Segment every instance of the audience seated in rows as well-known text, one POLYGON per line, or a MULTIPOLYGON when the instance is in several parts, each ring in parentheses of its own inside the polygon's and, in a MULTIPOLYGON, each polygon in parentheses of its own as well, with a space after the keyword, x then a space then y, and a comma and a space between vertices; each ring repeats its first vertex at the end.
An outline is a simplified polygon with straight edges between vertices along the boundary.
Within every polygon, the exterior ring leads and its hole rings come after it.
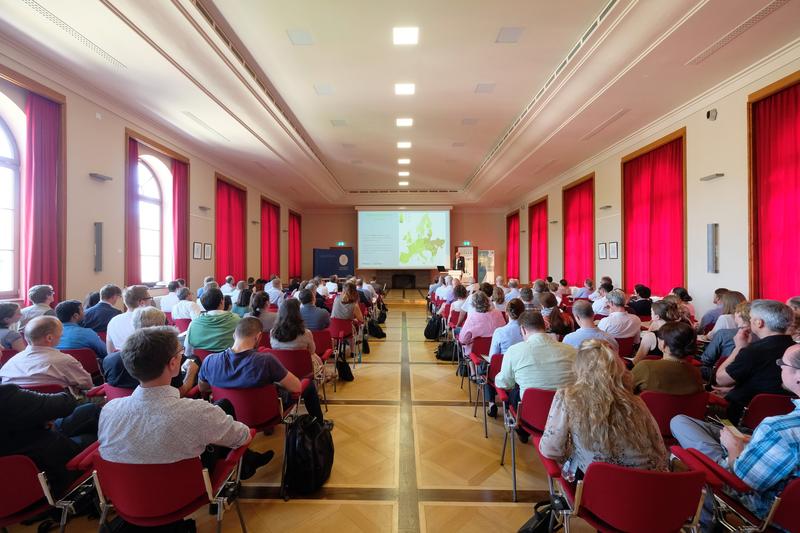
POLYGON ((637 362, 633 368, 634 392, 652 391, 676 395, 685 395, 697 393, 705 390, 700 370, 689 362, 688 358, 694 356, 697 350, 697 337, 693 327, 683 322, 675 321, 664 324, 656 333, 659 348, 663 355, 661 359, 655 360, 644 360, 637 362))
POLYGON ((35 285, 28 290, 28 298, 32 305, 26 307, 21 310, 21 316, 18 326, 18 330, 24 330, 28 322, 34 318, 43 315, 54 316, 56 312, 50 307, 54 300, 54 290, 52 286, 48 285, 35 285))
POLYGON ((281 306, 284 300, 285 296, 282 290, 281 282, 279 278, 274 278, 269 285, 264 291, 269 295, 269 299, 272 305, 277 307, 281 306))
POLYGON ((722 308, 721 313, 717 319, 712 329, 707 333, 706 337, 711 341, 717 332, 727 329, 733 329, 737 327, 735 317, 736 307, 741 303, 747 301, 743 294, 737 291, 727 291, 721 296, 720 301, 722 308))
POLYGON ((250 308, 250 312, 245 315, 245 317, 257 317, 262 324, 262 330, 267 333, 274 327, 278 314, 275 312, 269 310, 270 304, 269 296, 265 291, 260 291, 253 294, 251 298, 250 308))
POLYGON ((569 481, 580 479, 592 462, 605 462, 627 467, 661 471, 668 469, 668 454, 655 420, 642 400, 632 393, 630 375, 620 363, 619 357, 605 342, 588 339, 574 357, 574 381, 560 385, 553 400, 539 448, 541 454, 562 464, 562 476, 569 481))
POLYGON ((107 354, 106 345, 100 339, 95 331, 80 325, 84 317, 83 304, 78 300, 66 300, 59 303, 55 309, 56 315, 63 325, 63 329, 60 341, 57 347, 60 350, 77 349, 90 349, 94 351, 97 358, 103 359, 107 354))
MULTIPOLYGON (((473 304, 474 310, 469 312, 465 321, 459 332, 459 340, 464 347, 464 353, 467 354, 471 353, 473 339, 479 337, 491 337, 495 330, 505 325, 505 321, 501 312, 494 309, 492 303, 484 292, 478 291, 473 296, 473 304)), ((489 354, 478 354, 481 355, 491 355, 489 354)))
POLYGON ((635 314, 639 316, 650 316, 652 303, 651 296, 651 289, 641 284, 636 284, 634 288, 634 293, 628 302, 628 306, 633 312, 635 314))
POLYGON ((598 323, 598 328, 617 338, 633 338, 634 345, 639 343, 641 331, 641 320, 635 315, 628 313, 625 308, 626 302, 626 294, 621 290, 618 289, 610 291, 606 297, 608 304, 608 315, 598 323))
POLYGON ((596 290, 587 297, 593 302, 594 302, 603 296, 600 293, 600 289, 605 283, 609 288, 606 292, 610 292, 613 288, 613 282, 611 278, 607 276, 602 276, 599 284, 596 290))
POLYGON ((508 282, 508 290, 505 296, 505 301, 508 302, 513 299, 520 298, 519 280, 511 278, 508 282))
MULTIPOLYGON (((250 432, 247 426, 234 420, 235 413, 229 401, 223 401, 216 405, 203 401, 180 398, 179 391, 169 384, 180 373, 182 348, 174 328, 162 326, 140 329, 130 335, 122 353, 123 363, 128 372, 140 382, 130 397, 119 398, 105 405, 100 415, 98 434, 100 456, 107 461, 131 464, 168 464, 200 456, 205 467, 211 469, 216 461, 226 456, 229 448, 236 448, 248 443, 250 432)), ((270 460, 274 454, 270 452, 260 454, 248 450, 244 457, 241 476, 244 480, 251 477, 257 468, 270 460)))
POLYGON ((9 350, 21 351, 25 349, 26 343, 22 335, 16 330, 10 327, 21 319, 21 310, 18 304, 11 302, 0 302, 0 349, 9 350))
POLYGON ((199 349, 217 353, 231 346, 233 342, 233 332, 240 319, 237 315, 225 310, 225 299, 220 289, 208 288, 200 299, 205 311, 197 318, 192 321, 186 333, 185 344, 187 355, 192 355, 194 349, 199 349))
POLYGON ((641 333, 639 346, 634 360, 634 364, 648 356, 658 356, 662 355, 656 335, 656 333, 664 324, 681 321, 681 316, 677 306, 673 301, 667 300, 660 300, 652 304, 651 309, 651 321, 647 331, 641 333))
POLYGON ((610 312, 608 308, 608 296, 613 290, 611 283, 603 282, 598 289, 596 293, 598 295, 593 301, 592 307, 595 314, 596 315, 608 316, 610 312))
MULTIPOLYGON (((741 436, 727 428, 722 429, 712 424, 683 415, 676 416, 670 423, 671 432, 683 448, 697 449, 731 471, 754 491, 744 494, 736 494, 737 498, 759 518, 764 518, 774 501, 789 481, 800 476, 800 400, 792 399, 795 407, 789 414, 765 418, 756 428, 752 436, 741 436)), ((800 395, 800 346, 792 343, 779 357, 771 359, 773 367, 777 362, 782 388, 796 396, 800 395)), ((707 497, 702 522, 703 526, 709 527, 713 518, 711 511, 713 498, 707 497)), ((762 303, 753 302, 757 316, 763 316, 762 303)))
POLYGON ((719 317, 722 313, 722 308, 721 297, 728 290, 725 288, 717 288, 714 292, 712 303, 713 303, 713 307, 702 316, 698 327, 701 332, 705 331, 707 327, 713 327, 719 317))
POLYGON ((106 333, 109 322, 115 317, 122 313, 116 306, 122 298, 122 290, 117 286, 112 284, 108 284, 103 286, 99 292, 100 300, 96 305, 84 309, 83 327, 89 328, 98 333, 106 333))
POLYGON ((166 313, 172 313, 174 306, 178 303, 179 299, 176 292, 181 288, 178 281, 170 281, 167 286, 168 293, 159 299, 159 308, 166 313))
POLYGON ((590 299, 590 297, 594 291, 594 281, 588 278, 584 282, 584 286, 579 289, 574 296, 575 299, 590 299))
POLYGON ((171 315, 173 320, 193 320, 200 316, 203 311, 203 307, 195 301, 194 295, 188 287, 181 287, 176 294, 179 301, 172 307, 171 315))
POLYGON ((589 301, 581 300, 575 302, 572 311, 578 326, 577 330, 566 335, 563 339, 563 343, 573 346, 577 350, 581 345, 585 340, 594 339, 606 342, 612 347, 615 352, 618 351, 618 344, 614 337, 608 333, 599 329, 595 324, 592 305, 589 301))
POLYGON ((560 339, 575 330, 575 323, 571 315, 566 313, 562 313, 558 305, 555 295, 551 292, 540 294, 539 299, 541 306, 541 312, 545 322, 547 332, 556 335, 560 339))
POLYGON ((298 294, 297 298, 300 303, 300 315, 307 328, 313 331, 319 331, 327 329, 330 324, 330 314, 326 309, 316 306, 317 294, 317 290, 301 289, 298 294))
POLYGON ((751 303, 750 314, 750 329, 740 329, 734 339, 735 347, 732 353, 719 367, 716 373, 716 382, 729 404, 727 414, 729 419, 735 423, 739 421, 744 408, 756 394, 763 393, 782 394, 784 390, 782 384, 780 368, 774 364, 794 342, 786 332, 794 319, 793 310, 784 304, 773 300, 755 300, 751 303), (753 341, 750 333, 757 335, 759 340, 753 341))
POLYGON ((449 275, 444 277, 443 283, 438 287, 436 288, 434 293, 435 297, 448 303, 452 302, 453 298, 453 278, 449 275))
POLYGON ((123 294, 123 298, 127 311, 114 317, 108 322, 106 343, 108 354, 120 350, 128 336, 134 331, 132 320, 133 312, 138 308, 152 305, 153 299, 150 294, 148 287, 141 285, 135 285, 126 288, 123 294))
POLYGON ((3 384, 13 384, 25 387, 52 385, 72 388, 77 391, 90 389, 93 385, 91 377, 74 357, 59 351, 56 347, 59 343, 63 330, 62 324, 56 317, 40 315, 27 322, 24 333, 30 344, 22 351, 16 354, 0 368, 0 378, 3 384))

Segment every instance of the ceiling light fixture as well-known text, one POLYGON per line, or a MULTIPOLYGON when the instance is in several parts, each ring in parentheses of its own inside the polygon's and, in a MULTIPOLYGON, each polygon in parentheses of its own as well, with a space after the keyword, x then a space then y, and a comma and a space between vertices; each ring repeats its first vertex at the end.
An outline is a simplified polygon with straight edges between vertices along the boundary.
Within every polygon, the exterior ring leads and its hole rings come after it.
POLYGON ((399 181, 398 184, 400 186, 408 186, 409 184, 409 182, 407 181, 399 181))
POLYGON ((410 172, 408 171, 399 171, 398 174, 398 176, 402 177, 406 177, 410 176, 410 172))
POLYGON ((411 161, 409 158, 401 158, 397 160, 398 164, 403 165, 409 165, 411 161))
POLYGON ((396 45, 414 45, 418 44, 419 32, 419 27, 393 27, 393 43, 396 45))
POLYGON ((399 141, 396 145, 398 149, 409 149, 412 147, 412 143, 409 141, 399 141))
POLYGON ((286 31, 291 43, 296 46, 304 46, 313 45, 313 38, 309 32, 305 30, 299 29, 292 29, 286 31))
POLYGON ((399 127, 409 127, 413 126, 413 118, 397 118, 396 121, 396 126, 399 127))
POLYGON ((415 83, 395 83, 394 87, 395 95, 415 95, 415 83))

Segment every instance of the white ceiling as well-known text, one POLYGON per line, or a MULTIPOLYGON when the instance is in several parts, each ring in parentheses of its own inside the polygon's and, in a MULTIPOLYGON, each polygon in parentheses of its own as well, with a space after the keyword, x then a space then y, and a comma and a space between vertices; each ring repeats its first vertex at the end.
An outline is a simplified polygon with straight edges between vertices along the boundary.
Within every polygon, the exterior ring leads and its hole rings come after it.
POLYGON ((618 0, 562 71, 529 108, 529 104, 607 4, 605 0, 538 1, 522 0, 409 0, 399 3, 380 0, 200 0, 208 19, 191 0, 28 0, 4 3, 0 16, 0 54, 33 56, 72 83, 164 128, 211 162, 255 180, 265 180, 266 187, 308 208, 360 204, 437 203, 507 206, 526 191, 563 172, 784 45, 800 38, 800 2, 759 0, 618 0), (696 66, 687 62, 768 4, 781 7, 696 66), (398 48, 391 43, 392 26, 420 26, 420 44, 398 48), (408 179, 412 189, 437 189, 457 192, 349 193, 354 190, 398 189, 397 180, 408 179), (502 27, 523 28, 517 43, 495 43, 502 27), (394 96, 395 82, 416 82, 414 96, 394 96), (397 178, 397 157, 410 157, 410 178, 397 178), (297 30, 312 44, 293 45, 287 32, 297 30), (396 117, 414 117, 413 128, 396 128, 396 117), (493 93, 475 94, 478 83, 494 83, 493 93), (412 150, 396 150, 397 140, 412 140, 412 150), (333 94, 318 94, 326 86, 333 94))

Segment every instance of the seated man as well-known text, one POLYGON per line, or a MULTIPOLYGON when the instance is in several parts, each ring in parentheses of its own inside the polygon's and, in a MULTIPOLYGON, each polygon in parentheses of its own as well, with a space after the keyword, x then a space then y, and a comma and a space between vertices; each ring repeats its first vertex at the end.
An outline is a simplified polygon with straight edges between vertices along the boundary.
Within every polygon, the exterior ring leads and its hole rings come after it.
POLYGON ((135 285, 126 288, 123 295, 124 302, 127 309, 125 313, 119 314, 110 320, 107 327, 107 336, 106 340, 107 350, 110 353, 120 350, 123 346, 126 339, 134 330, 132 323, 133 312, 140 307, 152 306, 153 298, 150 296, 148 287, 143 285, 135 285))
POLYGON ((233 342, 233 333, 240 319, 238 315, 224 310, 225 301, 221 290, 216 288, 208 288, 200 299, 205 312, 192 321, 187 331, 185 344, 187 355, 192 355, 192 349, 198 349, 207 350, 215 353, 220 352, 230 347, 233 342))
MULTIPOLYGON (((234 420, 232 404, 223 400, 218 406, 204 401, 180 398, 178 390, 169 385, 180 371, 182 350, 174 328, 167 327, 141 328, 131 334, 122 353, 124 366, 140 383, 131 396, 113 400, 104 407, 100 416, 98 435, 100 456, 109 461, 131 464, 166 464, 200 456, 205 467, 211 469, 216 461, 226 455, 229 448, 238 448, 249 440, 249 427, 234 420)), ((246 479, 252 476, 258 467, 268 462, 274 454, 270 452, 259 454, 248 450, 244 457, 241 478, 246 479)))
POLYGON ((83 306, 81 302, 77 300, 66 300, 59 303, 55 308, 56 315, 63 325, 63 332, 57 348, 61 350, 87 348, 93 350, 98 358, 102 359, 107 355, 106 346, 100 339, 95 331, 91 329, 79 326, 84 316, 83 306))
POLYGON ((28 322, 25 329, 25 336, 31 344, 22 351, 16 354, 0 369, 0 378, 3 384, 14 384, 23 387, 51 385, 87 390, 93 387, 92 378, 75 358, 56 349, 62 335, 63 327, 58 318, 47 316, 39 316, 28 322))
POLYGON ((234 277, 230 275, 225 277, 225 282, 220 288, 224 296, 225 295, 230 295, 235 289, 234 281, 235 281, 234 277))
POLYGON ((613 288, 610 283, 602 283, 596 293, 598 297, 592 301, 592 308, 595 314, 598 315, 608 316, 610 312, 608 308, 608 304, 607 295, 612 292, 613 288))
POLYGON ((170 281, 167 286, 169 292, 159 300, 159 306, 162 311, 166 313, 172 313, 173 308, 177 304, 179 300, 177 296, 177 292, 180 288, 178 281, 170 281))
MULTIPOLYGON (((200 298, 206 289, 206 286, 210 283, 216 283, 214 276, 206 276, 203 282, 203 286, 198 289, 196 294, 197 294, 198 299, 200 298)), ((219 288, 218 286, 217 284, 217 288, 219 288)))
POLYGON ((607 292, 613 291, 613 282, 611 278, 607 276, 603 276, 600 281, 600 285, 597 290, 589 295, 588 297, 590 301, 594 302, 602 296, 600 293, 599 288, 604 284, 608 284, 610 287, 607 292))
POLYGON ((319 277, 315 277, 309 284, 313 283, 314 287, 314 291, 319 296, 324 299, 325 299, 330 295, 330 291, 328 289, 327 284, 322 282, 322 281, 319 277))
POLYGON ((102 287, 100 291, 100 301, 93 306, 85 310, 82 326, 88 328, 98 333, 105 333, 109 322, 116 316, 123 312, 115 307, 118 302, 122 297, 122 291, 117 285, 107 284, 102 287))
POLYGON ((738 423, 744 409, 754 396, 760 393, 768 393, 779 394, 783 393, 780 369, 774 363, 795 342, 785 332, 794 321, 792 309, 776 300, 753 300, 750 309, 750 329, 740 329, 735 338, 735 348, 729 357, 717 369, 716 380, 721 392, 726 393, 725 398, 729 403, 727 415, 732 422, 738 423), (751 341, 751 333, 757 335, 759 340, 751 341))
POLYGON ((438 275, 433 278, 433 283, 429 285, 428 292, 428 297, 432 297, 437 289, 443 284, 443 277, 439 275, 438 275))
POLYGON ((282 290, 282 287, 280 279, 276 277, 271 281, 269 286, 264 290, 269 296, 270 303, 275 306, 280 307, 284 300, 285 296, 282 290))
POLYGON ((172 320, 187 319, 194 320, 202 314, 203 308, 195 301, 194 296, 189 288, 183 287, 178 290, 176 294, 178 301, 172 310, 172 320))
POLYGON ((445 276, 443 284, 435 290, 434 295, 439 299, 449 303, 453 300, 453 277, 449 276, 445 276))
MULTIPOLYGON (((293 394, 301 392, 301 381, 289 371, 272 355, 256 351, 262 331, 261 322, 256 318, 248 317, 241 320, 235 330, 233 346, 223 352, 210 355, 203 361, 199 376, 199 388, 202 393, 210 393, 212 386, 223 388, 251 388, 274 383, 293 394)), ((316 387, 311 385, 304 391, 302 396, 308 413, 321 421, 324 420, 316 387)))
POLYGON ((301 289, 298 294, 298 299, 301 303, 300 310, 300 314, 307 328, 313 331, 319 331, 328 328, 330 321, 330 314, 326 309, 316 306, 317 294, 315 291, 307 289, 301 289))
POLYGON ((520 297, 519 283, 517 279, 511 278, 513 279, 509 279, 508 286, 508 290, 505 295, 505 299, 506 303, 510 302, 513 299, 520 297))
POLYGON ((594 322, 594 313, 591 303, 585 300, 580 300, 575 302, 572 311, 579 328, 575 331, 564 336, 563 342, 572 346, 578 349, 585 340, 594 339, 607 342, 614 350, 618 352, 618 344, 614 336, 598 328, 594 322))
POLYGON ((525 287, 520 290, 520 295, 519 297, 523 303, 525 310, 537 310, 538 308, 534 300, 534 294, 532 288, 525 287))
POLYGON ((21 317, 19 321, 18 330, 23 331, 29 321, 36 317, 44 315, 52 316, 56 314, 50 306, 54 300, 54 290, 52 286, 48 285, 35 285, 28 290, 28 298, 33 304, 21 310, 21 317))
MULTIPOLYGON (((509 347, 504 356, 500 371, 495 378, 496 387, 510 390, 509 401, 515 405, 521 399, 525 389, 532 388, 555 390, 570 384, 574 381, 573 364, 576 352, 575 348, 557 341, 547 334, 544 319, 539 311, 524 311, 518 320, 524 342, 517 343, 509 347)), ((527 440, 527 433, 519 433, 521 439, 527 440)))
POLYGON ((0 456, 20 454, 29 457, 46 475, 56 498, 62 494, 74 477, 65 467, 68 461, 89 445, 97 440, 97 431, 100 405, 90 403, 77 405, 75 398, 69 393, 43 394, 22 389, 15 385, 0 385, 0 456))
MULTIPOLYGON (((490 357, 499 354, 505 354, 510 347, 524 340, 521 331, 518 321, 519 318, 525 310, 522 301, 518 298, 514 298, 507 303, 506 311, 508 318, 508 323, 494 330, 492 337, 489 353, 490 357)), ((484 393, 486 397, 489 408, 488 415, 494 418, 497 414, 497 407, 495 403, 495 390, 487 383, 484 387, 484 393)))
POLYGON ((617 289, 609 292, 606 297, 609 306, 608 310, 609 312, 608 316, 600 320, 598 327, 601 330, 616 338, 628 338, 633 337, 634 346, 640 342, 641 332, 641 320, 635 315, 628 313, 625 308, 626 300, 626 294, 621 290, 617 289))
POLYGON ((589 298, 594 291, 594 283, 592 279, 588 278, 584 281, 584 286, 579 289, 574 296, 575 299, 584 298, 589 298))
POLYGON ((325 284, 329 294, 332 293, 337 293, 341 291, 339 291, 338 276, 336 275, 332 275, 329 281, 325 284))
MULTIPOLYGON (((671 432, 683 448, 697 449, 727 468, 754 490, 750 493, 737 495, 738 499, 759 518, 765 517, 775 497, 779 495, 788 482, 800 475, 800 400, 794 399, 795 409, 789 414, 765 418, 756 428, 752 436, 739 437, 727 428, 721 430, 715 425, 683 415, 676 416, 670 423, 671 432)), ((777 361, 782 385, 788 391, 800 396, 800 345, 791 345, 777 361)), ((710 521, 710 505, 707 506, 703 522, 710 521)))
POLYGON ((718 288, 714 291, 713 302, 713 307, 703 315, 698 326, 699 333, 705 333, 706 329, 713 327, 719 317, 721 316, 723 307, 722 302, 722 295, 729 290, 725 288, 718 288))

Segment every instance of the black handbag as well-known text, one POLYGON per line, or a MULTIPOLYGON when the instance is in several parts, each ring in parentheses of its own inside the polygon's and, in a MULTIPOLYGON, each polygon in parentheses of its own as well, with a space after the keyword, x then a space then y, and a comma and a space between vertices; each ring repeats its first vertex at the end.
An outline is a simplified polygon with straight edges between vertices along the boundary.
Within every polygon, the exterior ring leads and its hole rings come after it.
POLYGON ((368 354, 370 353, 370 349, 367 337, 368 336, 364 335, 362 341, 362 353, 364 354, 368 354))
POLYGON ((561 526, 555 524, 555 520, 553 506, 550 500, 539 502, 534 505, 534 514, 518 531, 518 533, 548 533, 560 530, 561 526))
POLYGON ((354 381, 354 376, 351 369, 349 364, 343 356, 339 356, 336 360, 336 366, 338 377, 343 381, 349 382, 354 381))

